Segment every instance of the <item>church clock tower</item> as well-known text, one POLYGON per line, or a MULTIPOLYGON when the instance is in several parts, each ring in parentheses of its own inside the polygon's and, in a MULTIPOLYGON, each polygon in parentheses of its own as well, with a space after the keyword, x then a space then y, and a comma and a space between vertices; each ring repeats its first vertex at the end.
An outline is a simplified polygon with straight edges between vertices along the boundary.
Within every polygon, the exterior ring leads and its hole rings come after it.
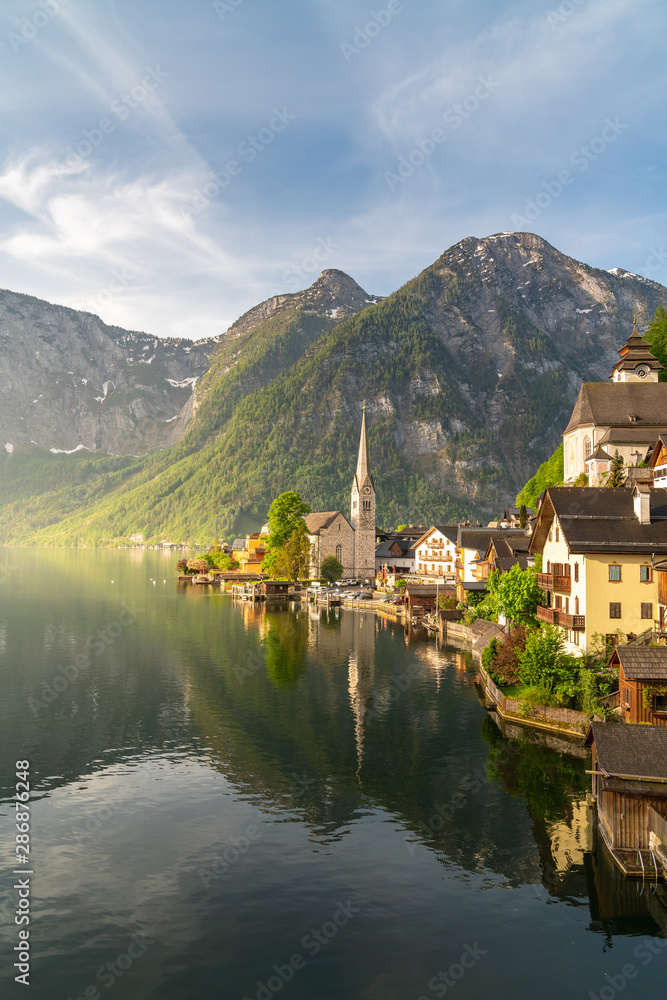
POLYGON ((373 579, 375 575, 375 507, 376 495, 369 462, 366 426, 365 404, 363 410, 361 434, 356 472, 354 477, 351 494, 351 522, 355 530, 355 575, 373 579))
POLYGON ((656 357, 652 354, 649 343, 641 337, 636 328, 636 315, 633 322, 633 331, 627 342, 619 351, 620 359, 615 365, 610 376, 613 382, 639 382, 654 383, 659 381, 659 373, 663 367, 656 357))

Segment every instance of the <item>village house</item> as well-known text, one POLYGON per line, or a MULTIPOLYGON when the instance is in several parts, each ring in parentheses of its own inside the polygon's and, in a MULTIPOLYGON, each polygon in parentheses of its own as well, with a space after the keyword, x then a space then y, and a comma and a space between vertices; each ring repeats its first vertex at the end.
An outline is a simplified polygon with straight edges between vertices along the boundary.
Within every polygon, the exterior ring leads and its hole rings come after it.
MULTIPOLYGON (((522 518, 521 507, 507 507, 504 512, 498 523, 498 527, 505 528, 517 528, 522 527, 521 522, 522 518)), ((523 527, 526 527, 530 521, 535 515, 533 508, 524 508, 524 514, 525 522, 523 527)))
POLYGON ((620 358, 612 370, 610 383, 583 383, 570 420, 563 434, 565 483, 572 483, 583 473, 588 473, 591 485, 595 485, 608 470, 617 450, 626 466, 638 466, 661 433, 667 434, 667 384, 657 381, 662 366, 651 352, 649 344, 638 333, 635 325, 629 339, 619 352, 620 358))
POLYGON ((599 826, 604 841, 618 867, 627 874, 657 878, 659 864, 667 862, 664 839, 667 826, 667 727, 593 722, 583 743, 592 748, 592 794, 597 803, 599 826))
POLYGON ((232 556, 239 563, 240 573, 260 573, 262 562, 266 554, 265 542, 266 538, 258 533, 242 538, 234 539, 232 546, 232 556))
POLYGON ((625 723, 647 723, 653 725, 667 726, 667 646, 652 646, 620 645, 615 648, 609 662, 610 666, 617 667, 619 674, 620 714, 625 723))
POLYGON ((638 485, 633 489, 601 489, 554 487, 547 490, 541 505, 529 552, 542 558, 542 571, 538 576, 539 586, 546 594, 546 605, 538 607, 538 619, 547 624, 553 624, 563 629, 567 652, 589 652, 595 633, 616 639, 618 633, 636 636, 652 628, 658 602, 658 586, 654 569, 655 556, 667 556, 667 490, 638 485))
POLYGON ((456 551, 458 531, 458 525, 447 525, 437 526, 433 525, 414 543, 415 559, 415 575, 425 583, 448 580, 454 583, 456 567, 456 551))
POLYGON ((663 435, 659 435, 657 441, 653 447, 649 458, 648 465, 652 473, 654 487, 667 487, 667 436, 663 435))
POLYGON ((413 575, 415 566, 415 552, 413 540, 405 537, 398 533, 391 533, 375 547, 375 565, 376 573, 386 577, 390 576, 401 577, 413 575))
POLYGON ((533 561, 529 553, 531 537, 524 534, 508 537, 496 535, 491 535, 483 559, 477 563, 476 572, 478 580, 487 580, 491 572, 502 573, 506 572, 516 565, 525 570, 533 561))

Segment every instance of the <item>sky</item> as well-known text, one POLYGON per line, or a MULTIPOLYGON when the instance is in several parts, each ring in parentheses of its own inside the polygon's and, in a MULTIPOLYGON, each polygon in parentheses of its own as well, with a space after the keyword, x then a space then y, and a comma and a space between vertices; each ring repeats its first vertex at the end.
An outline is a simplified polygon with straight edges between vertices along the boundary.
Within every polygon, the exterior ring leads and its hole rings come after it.
POLYGON ((462 238, 511 231, 534 231, 563 252, 604 270, 619 266, 667 285, 667 131, 665 123, 667 7, 659 0, 376 0, 142 0, 2 0, 0 18, 0 286, 98 314, 105 322, 158 335, 196 339, 221 334, 239 315, 269 296, 310 286, 324 267, 345 270, 370 293, 386 295, 416 275, 462 238))

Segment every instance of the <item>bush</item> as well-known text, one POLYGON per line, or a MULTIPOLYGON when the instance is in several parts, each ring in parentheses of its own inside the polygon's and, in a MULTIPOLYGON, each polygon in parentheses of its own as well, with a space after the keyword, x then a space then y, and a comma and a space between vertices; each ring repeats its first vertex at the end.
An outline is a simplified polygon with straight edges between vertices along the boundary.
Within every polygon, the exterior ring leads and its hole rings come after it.
POLYGON ((491 672, 498 656, 501 645, 497 637, 492 637, 490 641, 482 652, 481 661, 483 666, 487 671, 491 672))
POLYGON ((442 610, 456 610, 458 602, 455 593, 446 593, 443 597, 439 597, 439 605, 442 610))
POLYGON ((518 685, 521 681, 519 656, 523 651, 525 644, 527 631, 522 625, 511 629, 505 640, 500 646, 494 665, 494 671, 498 683, 504 685, 518 685))
POLYGON ((549 625, 527 633, 524 650, 518 653, 520 679, 525 685, 537 688, 545 699, 548 696, 554 697, 562 704, 574 698, 578 691, 579 672, 581 664, 580 659, 565 653, 563 633, 557 627, 549 625))

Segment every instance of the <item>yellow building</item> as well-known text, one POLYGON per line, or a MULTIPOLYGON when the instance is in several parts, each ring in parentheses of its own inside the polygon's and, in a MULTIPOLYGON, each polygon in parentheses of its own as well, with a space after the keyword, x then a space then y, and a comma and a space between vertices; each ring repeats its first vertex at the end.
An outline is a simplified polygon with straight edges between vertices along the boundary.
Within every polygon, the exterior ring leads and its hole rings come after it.
POLYGON ((257 573, 261 572, 261 566, 266 553, 265 545, 267 537, 263 534, 252 534, 243 539, 239 538, 235 539, 233 543, 232 550, 233 557, 239 564, 240 572, 245 573, 257 573))
POLYGON ((658 586, 654 563, 667 554, 667 490, 636 486, 634 490, 555 487, 548 490, 541 505, 530 549, 532 554, 542 556, 542 571, 537 581, 547 597, 545 605, 538 608, 538 620, 559 626, 565 633, 567 652, 590 652, 593 636, 638 635, 653 627, 658 610, 658 586))

